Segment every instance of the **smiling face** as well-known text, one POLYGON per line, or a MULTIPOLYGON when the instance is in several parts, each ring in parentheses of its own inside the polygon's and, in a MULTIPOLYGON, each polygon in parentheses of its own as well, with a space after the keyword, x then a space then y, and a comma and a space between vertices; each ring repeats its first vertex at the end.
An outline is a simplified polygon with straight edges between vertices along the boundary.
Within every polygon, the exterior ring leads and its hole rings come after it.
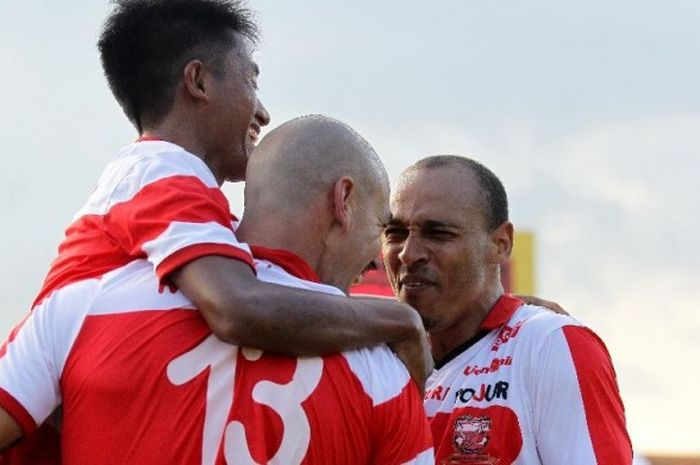
POLYGON ((413 169, 403 174, 391 200, 392 219, 383 233, 383 253, 391 285, 398 298, 416 308, 423 319, 427 330, 435 333, 448 329, 476 305, 493 284, 493 267, 499 265, 492 263, 493 246, 484 215, 479 184, 472 173, 460 166, 447 166, 429 169, 413 169))
POLYGON ((271 117, 257 96, 257 82, 259 71, 257 64, 252 60, 252 47, 249 40, 237 33, 232 33, 232 46, 223 62, 222 69, 218 77, 212 80, 211 104, 207 118, 207 135, 209 142, 209 153, 214 154, 216 159, 212 161, 218 180, 243 181, 248 158, 255 147, 262 127, 269 123, 271 117))
POLYGON ((349 273, 345 283, 345 290, 366 271, 377 266, 382 245, 381 240, 384 227, 390 217, 389 206, 389 188, 388 184, 379 187, 373 191, 371 195, 364 195, 364 199, 359 199, 357 218, 352 227, 347 239, 346 267, 349 273))

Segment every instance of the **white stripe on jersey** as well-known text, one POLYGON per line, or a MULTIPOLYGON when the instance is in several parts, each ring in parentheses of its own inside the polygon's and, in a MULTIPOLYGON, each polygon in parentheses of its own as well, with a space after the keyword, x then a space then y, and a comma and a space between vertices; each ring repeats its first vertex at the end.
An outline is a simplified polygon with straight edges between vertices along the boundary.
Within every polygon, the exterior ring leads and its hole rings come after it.
POLYGON ((221 225, 216 222, 197 223, 173 221, 159 236, 142 244, 142 249, 156 269, 167 258, 178 251, 192 245, 207 244, 221 244, 234 246, 244 251, 248 255, 252 255, 248 244, 239 242, 232 230, 221 225))
POLYGON ((361 382, 365 392, 372 400, 374 406, 384 403, 399 395, 410 380, 410 376, 404 365, 399 362, 395 354, 389 350, 387 346, 383 344, 369 348, 363 348, 342 353, 353 372, 361 382), (382 370, 377 372, 377 365, 382 366, 382 370), (377 374, 382 374, 378 378, 377 374))
POLYGON ((180 176, 190 174, 210 188, 218 187, 215 177, 203 161, 176 145, 165 141, 149 141, 131 144, 123 148, 102 174, 96 189, 90 196, 86 204, 74 216, 74 221, 85 215, 104 215, 116 204, 125 202, 131 199, 148 184, 173 176, 180 176), (149 163, 154 158, 158 158, 157 162, 149 163))
POLYGON ((254 263, 258 278, 262 281, 290 287, 299 288, 332 295, 345 296, 344 292, 333 286, 317 283, 298 278, 292 275, 279 266, 265 260, 254 259, 254 263))
POLYGON ((162 311, 174 309, 196 310, 191 301, 182 293, 178 291, 171 291, 167 287, 163 288, 154 272, 151 263, 144 259, 139 259, 105 275, 101 280, 99 289, 94 298, 89 315, 98 315, 117 314, 147 311, 162 311))

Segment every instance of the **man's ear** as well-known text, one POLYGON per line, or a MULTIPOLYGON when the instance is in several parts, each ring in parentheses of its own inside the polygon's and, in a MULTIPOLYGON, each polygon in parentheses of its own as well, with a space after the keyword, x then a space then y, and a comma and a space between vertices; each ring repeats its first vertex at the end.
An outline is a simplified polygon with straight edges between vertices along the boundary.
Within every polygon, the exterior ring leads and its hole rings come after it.
POLYGON ((352 207, 350 203, 350 199, 354 192, 355 188, 353 178, 345 176, 338 179, 334 185, 333 194, 333 213, 335 223, 339 224, 344 232, 348 231, 350 229, 352 218, 352 207))
POLYGON ((210 75, 205 68, 204 64, 198 60, 192 60, 186 64, 183 70, 183 78, 184 88, 187 94, 193 99, 208 102, 209 98, 208 89, 209 91, 208 83, 207 81, 210 75))
POLYGON ((514 228, 512 222, 506 221, 499 226, 490 234, 490 238, 494 246, 493 249, 493 263, 503 264, 507 262, 510 256, 512 250, 513 244, 514 228))

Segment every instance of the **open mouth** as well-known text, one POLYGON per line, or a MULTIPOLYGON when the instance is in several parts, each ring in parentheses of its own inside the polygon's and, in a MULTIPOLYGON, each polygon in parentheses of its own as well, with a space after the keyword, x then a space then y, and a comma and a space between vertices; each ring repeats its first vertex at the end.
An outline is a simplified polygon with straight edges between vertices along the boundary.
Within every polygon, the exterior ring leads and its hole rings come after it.
POLYGON ((253 144, 257 144, 259 137, 260 132, 260 128, 252 125, 248 128, 247 134, 249 138, 252 142, 253 144))
POLYGON ((409 275, 400 279, 399 283, 400 285, 400 290, 411 291, 415 291, 425 289, 434 285, 435 283, 432 281, 422 277, 409 275))

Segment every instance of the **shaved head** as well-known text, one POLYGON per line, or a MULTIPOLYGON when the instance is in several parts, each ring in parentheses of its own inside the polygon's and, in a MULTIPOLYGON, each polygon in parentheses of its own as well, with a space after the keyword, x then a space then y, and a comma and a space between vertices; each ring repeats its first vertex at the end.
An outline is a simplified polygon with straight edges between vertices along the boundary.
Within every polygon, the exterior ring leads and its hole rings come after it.
POLYGON ((350 176, 355 180, 363 195, 371 196, 378 190, 387 189, 388 177, 381 161, 368 142, 348 125, 330 117, 319 115, 310 115, 297 118, 283 124, 272 131, 262 140, 248 163, 245 197, 246 216, 251 212, 255 214, 264 214, 282 209, 296 211, 305 209, 313 199, 343 176, 350 176))
POLYGON ((325 116, 314 115, 298 118, 283 124, 271 132, 261 141, 248 162, 245 193, 245 213, 237 233, 238 238, 248 243, 293 252, 305 260, 317 274, 321 282, 346 290, 363 270, 374 264, 379 254, 381 234, 390 217, 389 202, 389 180, 383 164, 368 142, 346 124, 325 116))

